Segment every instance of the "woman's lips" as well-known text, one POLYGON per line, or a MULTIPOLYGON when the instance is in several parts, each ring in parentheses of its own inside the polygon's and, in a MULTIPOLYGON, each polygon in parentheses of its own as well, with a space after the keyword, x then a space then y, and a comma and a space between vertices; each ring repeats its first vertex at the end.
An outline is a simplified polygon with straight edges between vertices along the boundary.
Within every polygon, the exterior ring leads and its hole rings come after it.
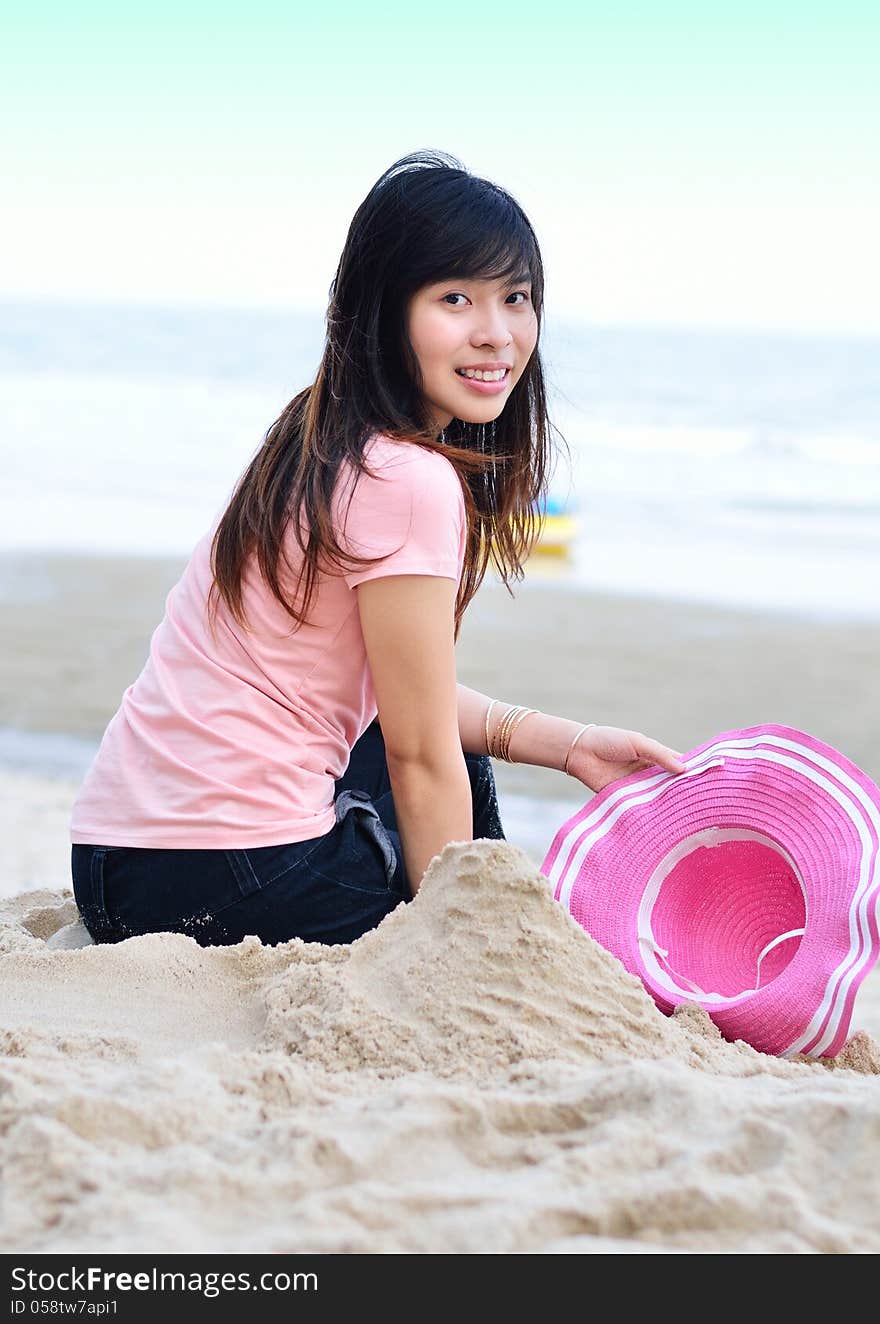
POLYGON ((457 372, 455 374, 460 382, 480 394, 487 395, 495 395, 501 393, 506 389, 510 375, 510 368, 505 373, 504 377, 496 381, 487 381, 474 378, 468 378, 457 372))

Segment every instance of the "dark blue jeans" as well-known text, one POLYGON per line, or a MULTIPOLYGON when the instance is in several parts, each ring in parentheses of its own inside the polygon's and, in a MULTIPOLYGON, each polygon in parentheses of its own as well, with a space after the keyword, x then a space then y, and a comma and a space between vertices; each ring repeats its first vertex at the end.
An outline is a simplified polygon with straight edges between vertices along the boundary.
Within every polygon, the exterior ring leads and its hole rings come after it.
MULTIPOLYGON (((96 942, 115 942, 143 933, 172 931, 187 934, 204 946, 234 944, 253 934, 269 945, 296 938, 329 944, 350 943, 378 923, 399 904, 412 899, 399 838, 381 728, 375 720, 354 746, 346 772, 335 784, 336 825, 322 837, 288 844, 242 849, 181 849, 72 844, 73 893, 84 923, 96 942)), ((491 761, 488 756, 464 755, 472 789, 474 838, 503 838, 491 761)))

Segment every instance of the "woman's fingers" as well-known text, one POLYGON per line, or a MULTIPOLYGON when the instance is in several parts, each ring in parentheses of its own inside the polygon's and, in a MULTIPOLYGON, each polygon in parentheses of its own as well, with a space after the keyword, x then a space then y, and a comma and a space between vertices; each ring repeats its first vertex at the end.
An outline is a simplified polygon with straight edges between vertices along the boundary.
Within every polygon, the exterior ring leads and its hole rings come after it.
POLYGON ((677 752, 658 742, 644 737, 639 743, 639 754, 649 765, 656 764, 663 767, 672 772, 677 773, 685 771, 686 766, 677 752))
POLYGON ((659 766, 676 774, 686 771, 686 766, 678 752, 638 731, 596 727, 589 731, 581 743, 584 753, 588 751, 607 769, 614 768, 614 777, 624 776, 631 772, 654 766, 659 766))

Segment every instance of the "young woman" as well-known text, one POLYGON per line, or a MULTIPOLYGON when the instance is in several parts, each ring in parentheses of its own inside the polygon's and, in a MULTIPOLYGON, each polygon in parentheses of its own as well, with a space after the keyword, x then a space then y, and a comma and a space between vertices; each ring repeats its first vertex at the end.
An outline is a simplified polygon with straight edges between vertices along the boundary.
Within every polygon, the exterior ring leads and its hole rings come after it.
POLYGON ((503 837, 490 757, 560 769, 593 790, 647 765, 683 770, 674 751, 640 733, 528 710, 457 685, 454 652, 463 614, 492 560, 509 591, 539 533, 534 512, 546 494, 551 448, 538 340, 543 300, 543 264, 531 224, 513 197, 440 152, 401 157, 383 174, 355 213, 330 292, 325 350, 314 382, 295 397, 274 424, 168 597, 142 673, 125 692, 76 799, 71 820, 73 890, 84 924, 98 943, 156 931, 182 931, 206 946, 243 940, 350 943, 417 891, 427 866, 448 842, 503 837))

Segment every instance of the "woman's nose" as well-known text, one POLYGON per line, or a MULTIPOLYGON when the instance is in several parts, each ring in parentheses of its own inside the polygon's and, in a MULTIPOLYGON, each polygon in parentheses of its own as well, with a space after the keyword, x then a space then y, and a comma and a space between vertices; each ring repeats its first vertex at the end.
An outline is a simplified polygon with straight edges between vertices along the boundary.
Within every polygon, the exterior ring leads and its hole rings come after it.
POLYGON ((504 346, 511 343, 513 336, 506 319, 503 314, 499 314, 482 321, 475 335, 472 339, 477 346, 485 344, 500 346, 504 346))

